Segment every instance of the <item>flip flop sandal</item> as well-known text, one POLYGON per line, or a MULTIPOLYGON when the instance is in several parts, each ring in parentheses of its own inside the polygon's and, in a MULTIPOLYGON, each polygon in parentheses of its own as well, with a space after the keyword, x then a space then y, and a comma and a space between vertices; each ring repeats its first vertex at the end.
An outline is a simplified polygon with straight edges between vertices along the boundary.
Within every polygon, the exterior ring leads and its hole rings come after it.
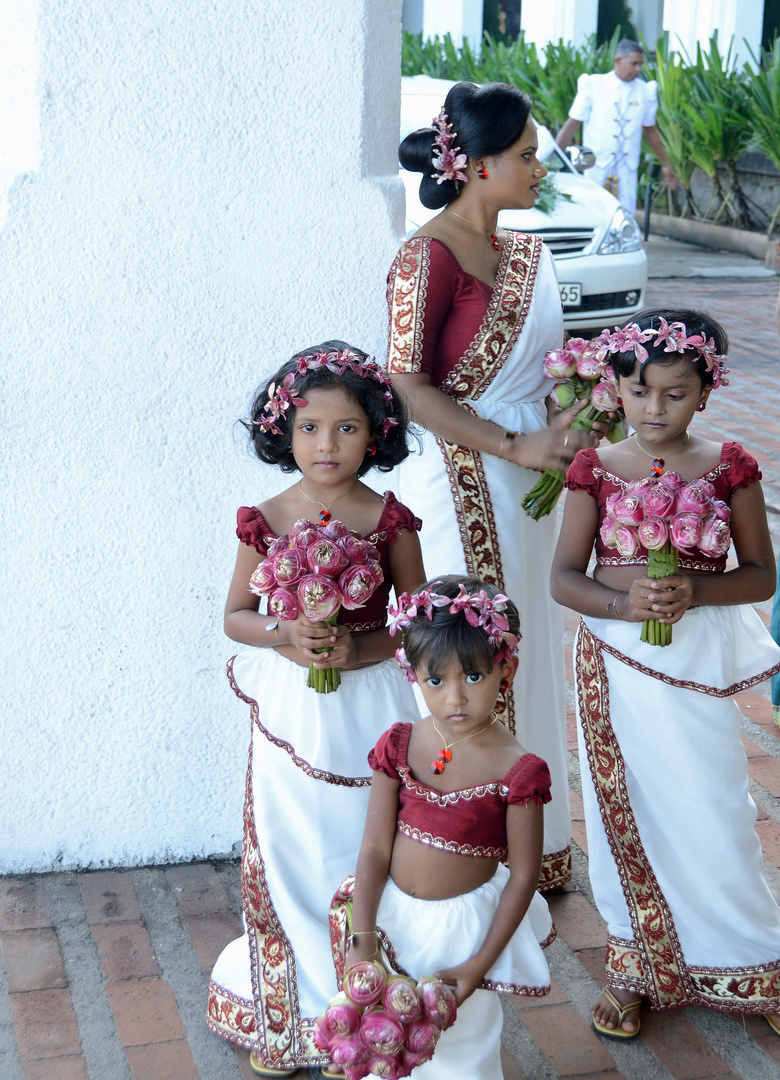
POLYGON ((641 999, 623 1006, 619 1002, 611 992, 608 986, 604 988, 603 994, 608 1001, 615 1009, 618 1015, 616 1028, 609 1028, 592 1018, 592 1025, 595 1031, 604 1037, 625 1040, 630 1040, 635 1038, 639 1035, 641 1023, 638 1013, 641 1003, 641 999), (624 1031, 622 1027, 623 1021, 635 1010, 637 1014, 635 1018, 637 1026, 635 1031, 631 1032, 624 1031))
POLYGON ((773 1015, 765 1014, 765 1018, 775 1034, 780 1035, 780 1017, 773 1015))
POLYGON ((254 1052, 250 1052, 249 1059, 250 1069, 258 1076, 269 1078, 269 1080, 286 1078, 290 1078, 298 1075, 299 1070, 296 1066, 289 1069, 275 1069, 264 1066, 260 1060, 254 1052))

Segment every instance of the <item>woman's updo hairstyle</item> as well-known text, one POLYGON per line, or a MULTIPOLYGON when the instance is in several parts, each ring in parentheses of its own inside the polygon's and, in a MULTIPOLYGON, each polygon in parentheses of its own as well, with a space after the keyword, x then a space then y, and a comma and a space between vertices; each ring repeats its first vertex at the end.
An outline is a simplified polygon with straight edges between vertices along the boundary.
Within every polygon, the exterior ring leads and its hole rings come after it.
MULTIPOLYGON (((648 309, 641 311, 631 320, 631 324, 636 324, 640 330, 660 329, 662 319, 668 323, 680 322, 685 325, 687 336, 702 334, 705 340, 713 339, 717 353, 725 355, 728 351, 728 335, 722 326, 713 318, 699 309, 648 309)), ((702 388, 714 385, 714 369, 707 370, 707 361, 700 355, 696 356, 690 350, 683 354, 672 351, 666 351, 665 342, 656 343, 651 339, 643 344, 649 355, 639 364, 638 381, 640 385, 645 386, 644 371, 648 364, 655 363, 673 366, 684 356, 691 358, 692 366, 700 377, 702 388)), ((633 350, 613 354, 610 359, 610 365, 616 377, 629 378, 637 368, 637 360, 633 350)))
MULTIPOLYGON (((466 82, 460 82, 451 88, 444 103, 444 111, 456 137, 454 144, 470 159, 501 154, 520 139, 531 115, 531 100, 524 92, 509 84, 492 83, 481 86, 466 82)), ((436 170, 432 161, 438 150, 434 143, 436 131, 432 126, 409 133, 399 146, 399 162, 407 171, 423 173, 419 194, 421 204, 430 209, 440 209, 456 199, 459 193, 459 184, 452 180, 444 180, 440 185, 432 175, 436 170)))
POLYGON ((366 414, 376 454, 365 457, 357 471, 358 478, 373 467, 387 473, 408 456, 407 435, 409 419, 404 401, 393 387, 387 387, 371 376, 362 376, 348 369, 338 374, 323 364, 296 375, 299 360, 321 354, 350 352, 360 364, 370 359, 363 351, 340 340, 333 339, 298 352, 259 388, 252 402, 249 419, 239 421, 247 430, 252 448, 259 459, 288 473, 298 471, 298 466, 292 453, 291 438, 297 410, 293 407, 282 414, 276 422, 279 432, 264 429, 259 422, 268 418, 265 407, 269 400, 269 386, 279 387, 290 373, 295 375, 292 390, 295 397, 305 400, 307 390, 338 389, 352 397, 366 414), (389 416, 398 421, 384 433, 385 423, 389 416), (392 396, 392 404, 384 395, 388 388, 392 396))

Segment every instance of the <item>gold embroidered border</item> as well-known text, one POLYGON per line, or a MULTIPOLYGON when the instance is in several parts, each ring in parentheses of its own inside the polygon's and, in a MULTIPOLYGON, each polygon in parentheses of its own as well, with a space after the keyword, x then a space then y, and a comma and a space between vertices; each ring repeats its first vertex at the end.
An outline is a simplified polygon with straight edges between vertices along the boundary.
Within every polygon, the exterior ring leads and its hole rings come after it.
POLYGON ((389 312, 388 371, 398 373, 412 373, 420 370, 424 325, 424 314, 430 263, 430 237, 410 239, 403 244, 393 263, 388 277, 387 298, 389 312))
POLYGON ((529 310, 543 246, 541 237, 515 232, 508 232, 489 305, 475 338, 458 363, 448 374, 441 387, 442 391, 457 399, 468 398, 475 400, 481 396, 504 365, 524 325, 529 310))
POLYGON ((575 667, 580 713, 588 760, 606 835, 614 858, 634 933, 639 965, 645 980, 644 992, 655 1009, 669 1009, 692 1003, 694 996, 672 915, 643 846, 628 794, 626 782, 626 767, 610 723, 608 679, 598 640, 583 622, 579 627, 575 667))
POLYGON ((555 853, 544 854, 539 882, 537 889, 543 893, 563 885, 571 880, 572 872, 571 849, 569 846, 555 853))

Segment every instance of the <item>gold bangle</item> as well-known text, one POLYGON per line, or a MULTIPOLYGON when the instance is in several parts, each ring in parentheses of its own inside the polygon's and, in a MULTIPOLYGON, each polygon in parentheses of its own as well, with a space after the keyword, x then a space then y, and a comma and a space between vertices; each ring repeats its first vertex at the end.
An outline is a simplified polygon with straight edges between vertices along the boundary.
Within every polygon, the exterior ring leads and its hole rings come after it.
POLYGON ((376 939, 377 931, 365 931, 363 932, 352 932, 350 936, 350 944, 354 946, 358 944, 356 939, 361 936, 374 936, 376 939))
POLYGON ((621 593, 617 593, 613 599, 606 604, 606 611, 610 614, 614 616, 615 618, 619 618, 617 611, 617 602, 621 593))
POLYGON ((267 624, 265 628, 267 632, 273 630, 278 643, 280 641, 278 633, 278 619, 277 621, 267 624))

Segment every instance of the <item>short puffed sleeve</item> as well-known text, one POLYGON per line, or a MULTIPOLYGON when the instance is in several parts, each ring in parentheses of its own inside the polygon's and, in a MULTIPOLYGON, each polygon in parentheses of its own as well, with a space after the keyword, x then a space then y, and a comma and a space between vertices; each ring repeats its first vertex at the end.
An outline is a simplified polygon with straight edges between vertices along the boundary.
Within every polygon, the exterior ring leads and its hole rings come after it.
POLYGON ((432 374, 436 345, 443 324, 450 310, 457 286, 459 267, 453 255, 445 245, 430 237, 419 237, 406 241, 399 251, 390 269, 387 280, 387 299, 389 315, 389 335, 387 369, 392 373, 406 374, 422 372, 432 374))
POLYGON ((241 542, 254 547, 261 555, 265 555, 270 544, 276 538, 269 528, 262 514, 256 507, 239 507, 237 514, 237 525, 236 534, 241 542))
POLYGON ((422 527, 422 521, 407 507, 398 501, 392 492, 384 492, 385 505, 381 517, 379 529, 387 534, 388 543, 393 543, 397 537, 398 532, 405 529, 411 532, 419 532, 422 527))
POLYGON ((565 482, 565 487, 570 490, 584 490, 594 498, 598 499, 598 483, 594 475, 594 468, 600 464, 596 452, 593 448, 589 448, 578 451, 567 471, 565 482))
POLYGON ((521 758, 505 780, 510 791, 506 800, 509 805, 526 805, 531 802, 539 806, 551 802, 551 778, 548 767, 545 761, 533 754, 528 753, 521 758))
POLYGON ((728 442, 723 444, 722 457, 729 462, 729 472, 728 476, 729 486, 732 491, 740 487, 747 487, 756 482, 760 481, 762 474, 756 459, 746 451, 738 442, 728 442))
POLYGON ((372 750, 368 754, 368 764, 373 771, 380 771, 389 777, 395 779, 399 778, 398 765, 406 765, 406 758, 409 739, 411 731, 411 723, 396 723, 381 736, 372 750))
POLYGON ((593 94, 591 76, 586 73, 582 73, 578 79, 576 96, 569 110, 569 116, 580 121, 589 121, 593 105, 593 94))

